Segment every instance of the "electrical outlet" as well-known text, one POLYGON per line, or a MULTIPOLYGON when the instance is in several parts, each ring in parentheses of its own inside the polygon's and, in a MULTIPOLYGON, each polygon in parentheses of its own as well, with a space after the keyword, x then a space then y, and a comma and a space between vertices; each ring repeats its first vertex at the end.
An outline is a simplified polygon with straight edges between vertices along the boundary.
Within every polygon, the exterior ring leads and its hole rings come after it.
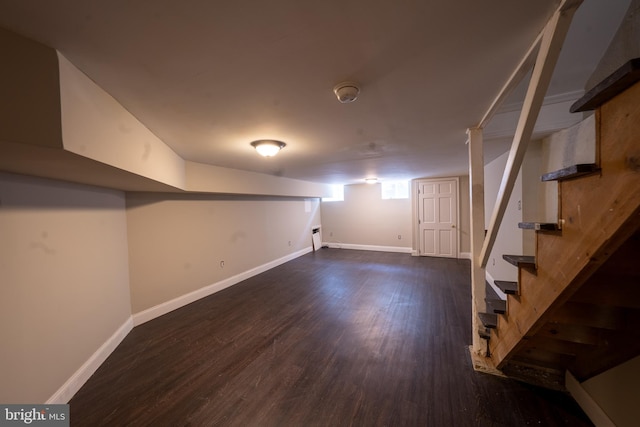
POLYGON ((288 241, 288 246, 291 246, 291 241, 288 241))
POLYGON ((220 261, 220 268, 223 269, 225 265, 225 261, 220 261))
POLYGON ((495 266, 495 258, 492 258, 492 265, 495 266))
POLYGON ((399 241, 400 239, 401 241, 402 237, 399 233, 398 238, 399 241))

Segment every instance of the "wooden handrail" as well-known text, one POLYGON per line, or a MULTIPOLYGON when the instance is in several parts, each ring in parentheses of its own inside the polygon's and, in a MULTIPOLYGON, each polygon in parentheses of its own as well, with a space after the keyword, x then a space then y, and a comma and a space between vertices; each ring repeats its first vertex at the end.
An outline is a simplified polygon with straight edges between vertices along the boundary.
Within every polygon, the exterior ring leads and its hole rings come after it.
MULTIPOLYGON (((553 72, 563 43, 575 11, 583 0, 565 0, 560 5, 546 25, 540 36, 535 41, 512 75, 511 79, 520 79, 525 75, 527 70, 525 66, 529 64, 537 45, 539 44, 538 52, 509 155, 486 237, 479 258, 481 267, 485 268, 493 246, 518 174, 553 72)), ((518 82, 510 80, 504 87, 483 118, 482 126, 486 125, 486 121, 492 116, 511 90, 518 82)))
POLYGON ((540 45, 544 31, 541 31, 538 35, 523 58, 522 59, 498 94, 477 126, 478 129, 483 129, 491 120, 506 99, 533 67, 535 63, 536 53, 540 45))

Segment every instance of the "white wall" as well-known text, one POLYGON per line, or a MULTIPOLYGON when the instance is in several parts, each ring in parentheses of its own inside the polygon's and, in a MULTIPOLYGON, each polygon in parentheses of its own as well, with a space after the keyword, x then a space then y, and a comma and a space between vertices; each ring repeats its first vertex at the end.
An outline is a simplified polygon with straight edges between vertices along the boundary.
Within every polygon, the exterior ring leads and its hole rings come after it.
POLYGON ((640 376, 640 356, 624 363, 582 383, 582 387, 597 403, 597 404, 618 427, 630 427, 638 425, 638 383, 640 376))
MULTIPOLYGON (((518 176, 493 248, 490 255, 486 270, 490 278, 497 280, 517 281, 517 268, 502 259, 502 255, 507 254, 522 255, 523 245, 522 231, 518 227, 518 222, 522 222, 522 211, 519 207, 519 203, 522 199, 522 172, 518 176)), ((509 153, 507 152, 485 165, 485 228, 489 227, 490 221, 509 153)))
POLYGON ((459 234, 459 249, 460 257, 468 256, 470 259, 471 253, 471 218, 470 195, 470 190, 469 186, 470 182, 469 176, 459 176, 459 228, 458 226, 459 234))
POLYGON ((277 260, 311 250, 312 238, 311 228, 321 223, 318 199, 163 194, 159 193, 127 193, 127 212, 132 310, 136 314, 158 306, 277 260))
MULTIPOLYGON (((417 219, 412 201, 413 195, 408 199, 392 200, 381 200, 381 184, 359 184, 345 186, 345 201, 321 203, 322 219, 322 240, 332 247, 412 252, 417 250, 417 242, 414 242, 414 223, 417 219)), ((459 178, 459 253, 462 257, 470 255, 470 226, 469 181, 468 175, 459 178)))
POLYGON ((44 403, 130 318, 130 312, 125 198, 122 192, 60 182, 0 173, 0 343, 0 403, 44 403))
MULTIPOLYGON (((318 199, 165 194, 161 193, 131 193, 37 178, 0 173, 0 343, 0 403, 66 402, 130 329, 136 314, 219 283, 230 285, 311 250, 311 228, 321 223, 318 199)), ((152 311, 144 320, 163 313, 152 311)))
MULTIPOLYGON (((535 231, 519 229, 518 222, 544 222, 544 199, 543 184, 540 180, 543 162, 542 153, 542 141, 535 140, 530 142, 517 178, 493 249, 486 269, 490 279, 517 281, 517 268, 502 259, 502 254, 523 255, 535 255, 535 231)), ((509 153, 506 152, 486 165, 484 169, 485 175, 485 227, 488 229, 509 153)))
POLYGON ((382 200, 381 195, 381 184, 358 184, 344 186, 344 201, 328 202, 321 202, 322 222, 322 241, 333 247, 359 247, 384 250, 393 250, 410 252, 412 245, 412 222, 411 199, 400 199, 382 200))
MULTIPOLYGON (((544 222, 544 198, 543 187, 544 183, 541 182, 542 148, 541 141, 532 141, 529 145, 523 161, 521 170, 522 184, 522 206, 521 217, 523 222, 544 222)), ((521 230, 522 234, 522 254, 531 255, 535 255, 536 235, 534 230, 521 230)))
MULTIPOLYGON (((175 189, 177 194, 184 191, 247 194, 244 198, 231 196, 131 194, 127 211, 124 192, 83 185, 7 174, 0 175, 0 343, 0 403, 66 402, 129 330, 140 310, 148 310, 194 293, 222 283, 226 286, 311 249, 311 227, 320 223, 318 196, 324 195, 325 185, 187 162, 179 157, 116 101, 54 50, 0 29, 0 46, 11 64, 0 69, 1 92, 0 111, 10 122, 0 129, 1 163, 13 171, 80 182, 98 182, 104 186, 122 185, 116 188, 175 189)), ((159 312, 146 313, 146 321, 159 312)))
POLYGON ((64 148, 69 151, 178 188, 185 188, 185 161, 179 156, 111 96, 80 71, 62 55, 58 53, 60 80, 60 94, 62 127, 64 148))

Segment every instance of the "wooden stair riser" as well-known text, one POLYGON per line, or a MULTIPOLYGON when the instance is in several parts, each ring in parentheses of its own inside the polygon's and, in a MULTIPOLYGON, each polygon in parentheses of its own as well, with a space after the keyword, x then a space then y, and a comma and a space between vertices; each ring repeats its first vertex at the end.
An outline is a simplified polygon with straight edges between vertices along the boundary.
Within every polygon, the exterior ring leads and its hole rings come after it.
POLYGON ((489 341, 495 365, 499 368, 525 346, 526 340, 534 335, 553 319, 553 313, 567 301, 594 273, 623 242, 640 227, 640 145, 637 140, 640 130, 640 83, 635 86, 603 106, 596 114, 601 173, 559 183, 561 196, 561 216, 564 221, 562 233, 536 233, 537 248, 536 253, 537 269, 534 274, 526 269, 519 268, 520 297, 509 302, 509 316, 500 325, 499 334, 501 339, 489 341))
POLYGON ((483 326, 488 329, 495 329, 497 328, 498 320, 497 315, 492 313, 478 313, 478 315, 483 326))
POLYGON ((518 282, 508 281, 504 281, 496 280, 495 283, 498 288, 504 293, 508 295, 518 295, 519 291, 518 282))
POLYGON ((484 299, 487 304, 487 308, 488 312, 495 314, 506 314, 507 308, 507 301, 497 298, 490 299, 484 299))
POLYGON ((535 271, 536 265, 536 260, 534 256, 518 255, 503 255, 503 259, 509 263, 519 268, 527 268, 535 271))

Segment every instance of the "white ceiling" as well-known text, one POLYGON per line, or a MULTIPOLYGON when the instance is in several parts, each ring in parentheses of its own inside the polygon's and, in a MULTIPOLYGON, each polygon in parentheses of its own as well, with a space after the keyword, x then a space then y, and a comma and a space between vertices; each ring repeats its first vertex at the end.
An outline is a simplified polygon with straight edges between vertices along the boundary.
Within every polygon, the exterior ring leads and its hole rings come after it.
MULTIPOLYGON (((220 1, 194 0, 97 1, 79 0, 0 0, 0 25, 55 48, 115 98, 183 158, 204 163, 323 183, 356 183, 370 175, 385 180, 465 174, 468 167, 465 129, 476 124, 557 5, 559 0, 458 0, 454 1, 402 0, 323 0, 220 1), (277 157, 267 159, 259 157, 248 143, 261 137, 282 140, 288 145, 277 157), (339 104, 332 91, 334 85, 347 79, 360 84, 362 93, 353 104, 339 104)), ((609 43, 631 1, 585 0, 575 17, 548 95, 579 94, 609 43)))

